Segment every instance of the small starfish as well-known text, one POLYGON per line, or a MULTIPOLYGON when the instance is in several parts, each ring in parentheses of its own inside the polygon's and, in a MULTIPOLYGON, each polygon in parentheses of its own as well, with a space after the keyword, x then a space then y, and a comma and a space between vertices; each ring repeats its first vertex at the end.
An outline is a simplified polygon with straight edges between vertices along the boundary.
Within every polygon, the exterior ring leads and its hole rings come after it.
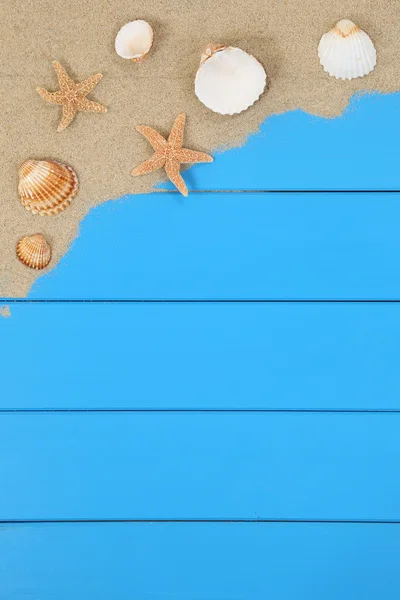
POLYGON ((167 140, 156 131, 148 126, 136 126, 136 130, 144 136, 150 143, 155 151, 154 155, 148 160, 144 162, 134 169, 131 174, 134 176, 143 175, 157 170, 164 167, 167 175, 170 180, 184 196, 188 196, 188 191, 180 172, 180 164, 212 162, 213 158, 205 153, 190 150, 182 147, 184 129, 186 117, 185 113, 181 113, 175 120, 174 124, 167 140))
POLYGON ((53 93, 41 88, 36 88, 36 90, 43 99, 52 104, 62 105, 63 109, 63 116, 57 130, 59 132, 65 129, 74 119, 78 111, 85 111, 101 113, 107 112, 107 108, 100 104, 89 100, 86 97, 102 79, 103 75, 99 73, 94 75, 83 81, 77 83, 72 80, 60 63, 54 60, 52 64, 56 72, 60 86, 60 90, 53 93))

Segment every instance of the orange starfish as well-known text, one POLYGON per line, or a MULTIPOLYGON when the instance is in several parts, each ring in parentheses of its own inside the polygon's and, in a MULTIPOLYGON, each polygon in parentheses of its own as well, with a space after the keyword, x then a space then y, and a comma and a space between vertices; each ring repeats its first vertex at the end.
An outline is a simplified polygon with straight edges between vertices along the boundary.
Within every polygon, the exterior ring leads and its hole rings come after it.
POLYGON ((75 83, 69 76, 60 63, 55 61, 52 63, 56 72, 60 86, 60 90, 53 93, 41 88, 37 88, 37 91, 43 99, 52 104, 62 105, 63 109, 63 116, 57 130, 59 132, 65 129, 74 119, 78 111, 85 111, 101 113, 107 112, 107 108, 100 104, 89 100, 86 97, 102 79, 103 75, 99 73, 90 77, 82 82, 75 83))
POLYGON ((212 162, 212 157, 202 152, 193 151, 182 147, 184 129, 186 117, 185 113, 181 113, 175 120, 174 124, 167 140, 156 131, 148 126, 136 126, 136 130, 144 136, 150 143, 155 151, 154 155, 148 160, 144 162, 132 171, 133 176, 143 175, 154 171, 164 167, 167 175, 170 180, 184 196, 188 196, 188 191, 180 172, 180 164, 212 162))

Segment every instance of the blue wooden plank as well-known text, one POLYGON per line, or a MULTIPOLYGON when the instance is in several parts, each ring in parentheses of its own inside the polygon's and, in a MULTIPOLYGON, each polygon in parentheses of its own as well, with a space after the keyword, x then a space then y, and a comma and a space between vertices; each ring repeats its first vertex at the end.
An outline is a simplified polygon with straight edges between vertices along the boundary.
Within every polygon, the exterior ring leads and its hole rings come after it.
POLYGON ((196 303, 186 304, 28 304, 12 305, 12 318, 0 320, 0 362, 2 369, 2 393, 0 397, 0 409, 184 408, 189 409, 213 408, 318 409, 400 409, 400 304, 343 304, 339 303, 225 304, 196 303))
POLYGON ((161 298, 205 299, 214 298, 270 298, 309 299, 400 298, 400 279, 397 275, 400 256, 400 237, 397 232, 400 219, 400 195, 366 194, 193 194, 183 201, 177 194, 155 194, 146 196, 129 197, 122 201, 104 205, 91 212, 82 225, 81 234, 55 271, 40 279, 31 293, 30 298, 161 298))
POLYGON ((359 519, 400 520, 399 466, 400 462, 400 414, 252 413, 161 413, 102 413, 38 414, 0 414, 0 519, 40 519, 169 518, 186 519, 194 518, 359 519))
POLYGON ((400 93, 390 95, 366 94, 353 97, 343 116, 334 119, 316 117, 298 110, 267 118, 256 135, 251 135, 244 146, 216 155, 213 165, 198 165, 183 175, 190 189, 237 189, 241 190, 272 189, 400 189, 400 181, 398 165, 400 160, 400 150, 395 132, 400 131, 400 93))
POLYGON ((27 525, 2 527, 0 537, 0 599, 5 600, 25 600, 29 598, 44 600, 96 599, 101 600, 169 600, 173 598, 185 600, 259 600, 264 597, 279 600, 292 600, 296 598, 311 600, 351 600, 355 598, 397 600, 400 594, 400 579, 398 575, 398 558, 400 551, 400 527, 391 525, 263 524, 213 524, 148 525, 138 524, 105 524, 99 525, 27 525))

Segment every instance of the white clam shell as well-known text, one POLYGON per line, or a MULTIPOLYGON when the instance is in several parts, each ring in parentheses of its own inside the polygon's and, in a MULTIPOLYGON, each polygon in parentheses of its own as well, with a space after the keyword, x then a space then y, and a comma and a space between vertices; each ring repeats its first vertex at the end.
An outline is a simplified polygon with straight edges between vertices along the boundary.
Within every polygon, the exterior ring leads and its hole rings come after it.
POLYGON ((207 107, 213 111, 224 115, 241 113, 255 103, 264 91, 266 84, 266 74, 264 68, 255 57, 238 48, 217 46, 209 46, 203 53, 202 60, 195 79, 195 92, 200 101, 207 107))
POLYGON ((141 62, 146 56, 152 47, 154 35, 153 30, 149 23, 143 20, 135 20, 124 25, 118 33, 115 42, 115 49, 118 55, 122 58, 132 60, 136 62, 141 62))
POLYGON ((376 64, 376 50, 372 41, 368 35, 360 29, 350 20, 345 19, 338 22, 336 26, 331 30, 323 35, 320 41, 318 49, 318 54, 321 64, 326 72, 330 75, 338 79, 349 80, 356 78, 365 76, 373 70, 376 64))

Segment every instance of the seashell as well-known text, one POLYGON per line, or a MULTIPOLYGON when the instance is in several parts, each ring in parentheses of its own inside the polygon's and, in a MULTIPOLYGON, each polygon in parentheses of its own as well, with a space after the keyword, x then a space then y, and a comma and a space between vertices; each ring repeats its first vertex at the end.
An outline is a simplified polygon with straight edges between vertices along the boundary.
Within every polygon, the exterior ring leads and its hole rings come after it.
POLYGON ((202 103, 213 111, 225 115, 231 115, 240 113, 248 108, 256 102, 266 88, 266 74, 264 68, 255 57, 238 48, 224 46, 215 44, 207 46, 202 55, 200 65, 195 78, 195 93, 202 103))
POLYGON ((143 20, 135 20, 123 26, 118 33, 115 42, 115 49, 117 53, 121 58, 133 60, 135 62, 142 62, 149 52, 152 46, 154 37, 153 30, 149 23, 143 20))
POLYGON ((34 214, 47 215, 56 215, 65 209, 70 203, 73 197, 77 194, 79 187, 77 176, 71 167, 62 164, 55 161, 46 160, 42 161, 34 160, 27 160, 21 166, 19 172, 20 179, 18 189, 21 202, 25 208, 34 214))
POLYGON ((376 50, 372 41, 368 35, 360 29, 350 20, 345 19, 338 22, 336 26, 331 30, 323 35, 320 41, 318 49, 318 54, 321 64, 326 72, 337 79, 350 80, 356 78, 365 76, 373 70, 376 64, 376 50))
POLYGON ((33 269, 40 270, 48 266, 51 259, 51 248, 45 238, 42 234, 35 234, 35 235, 23 237, 18 243, 16 248, 17 256, 23 264, 33 269))

